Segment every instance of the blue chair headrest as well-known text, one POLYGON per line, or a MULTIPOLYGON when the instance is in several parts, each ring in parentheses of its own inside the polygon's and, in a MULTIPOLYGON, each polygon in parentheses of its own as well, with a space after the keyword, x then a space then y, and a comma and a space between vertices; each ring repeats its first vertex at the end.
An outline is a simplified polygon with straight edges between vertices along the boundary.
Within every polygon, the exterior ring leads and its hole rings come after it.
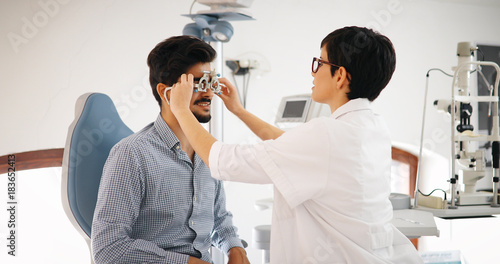
POLYGON ((67 159, 67 194, 70 207, 75 219, 86 234, 90 237, 92 221, 103 167, 111 149, 117 142, 133 133, 123 122, 119 116, 115 106, 112 101, 107 95, 99 93, 84 94, 77 100, 75 120, 69 129, 65 152, 69 152, 67 159))

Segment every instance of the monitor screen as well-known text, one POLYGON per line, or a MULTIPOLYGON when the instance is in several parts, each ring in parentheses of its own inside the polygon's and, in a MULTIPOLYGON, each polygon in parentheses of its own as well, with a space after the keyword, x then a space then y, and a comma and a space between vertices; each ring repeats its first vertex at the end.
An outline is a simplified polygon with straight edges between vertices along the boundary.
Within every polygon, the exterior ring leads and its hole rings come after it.
POLYGON ((282 117, 285 118, 300 118, 303 116, 307 100, 302 100, 298 101, 287 101, 284 109, 282 117))

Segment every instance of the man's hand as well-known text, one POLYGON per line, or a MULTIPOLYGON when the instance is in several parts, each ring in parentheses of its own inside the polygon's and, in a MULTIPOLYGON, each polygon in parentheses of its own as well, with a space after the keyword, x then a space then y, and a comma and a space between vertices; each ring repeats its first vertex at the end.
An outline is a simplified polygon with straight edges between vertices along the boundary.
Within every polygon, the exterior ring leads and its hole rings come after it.
POLYGON ((250 263, 247 257, 246 252, 243 248, 239 247, 234 247, 229 250, 228 255, 229 261, 228 259, 228 264, 250 264, 250 263))
POLYGON ((219 96, 223 101, 227 109, 231 112, 236 115, 241 111, 245 109, 244 108, 240 101, 237 89, 234 85, 230 83, 230 81, 225 78, 219 78, 219 82, 223 85, 222 93, 219 96))
POLYGON ((189 110, 191 99, 193 94, 194 80, 194 76, 191 74, 187 75, 183 73, 180 78, 179 82, 173 85, 170 94, 170 108, 173 114, 177 117, 177 114, 185 110, 189 110))

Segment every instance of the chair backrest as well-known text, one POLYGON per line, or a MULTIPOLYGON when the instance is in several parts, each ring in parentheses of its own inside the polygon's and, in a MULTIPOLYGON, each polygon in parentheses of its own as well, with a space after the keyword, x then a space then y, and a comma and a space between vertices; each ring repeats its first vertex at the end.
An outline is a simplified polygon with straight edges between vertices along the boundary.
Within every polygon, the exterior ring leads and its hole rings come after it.
POLYGON ((408 179, 408 193, 413 199, 414 196, 416 180, 418 165, 418 156, 413 154, 408 151, 396 146, 392 146, 392 157, 393 161, 397 161, 407 165, 408 167, 407 175, 408 179))
POLYGON ((92 222, 103 167, 111 148, 120 140, 133 133, 123 122, 119 116, 115 106, 112 101, 107 95, 99 93, 87 93, 78 98, 75 108, 75 118, 69 128, 62 163, 62 202, 66 214, 74 226, 86 240, 89 245, 92 222))
MULTIPOLYGON (((416 181, 418 165, 418 155, 413 154, 406 150, 396 146, 392 146, 392 157, 393 161, 399 162, 408 166, 408 170, 406 174, 408 178, 408 191, 411 198, 414 198, 414 194, 416 186, 416 181)), ((411 243, 414 245, 418 251, 418 238, 410 238, 411 243)))

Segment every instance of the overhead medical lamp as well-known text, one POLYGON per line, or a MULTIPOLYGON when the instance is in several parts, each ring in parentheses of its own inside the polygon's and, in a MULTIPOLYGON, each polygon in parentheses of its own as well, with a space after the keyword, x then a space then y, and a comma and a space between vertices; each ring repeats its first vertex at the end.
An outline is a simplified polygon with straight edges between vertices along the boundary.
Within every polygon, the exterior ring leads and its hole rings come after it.
POLYGON ((223 42, 229 42, 233 34, 234 30, 232 26, 229 22, 224 20, 219 20, 216 16, 202 15, 198 15, 193 18, 196 23, 191 23, 186 25, 183 30, 183 35, 190 35, 195 36, 207 42, 212 42, 216 41, 223 42))

